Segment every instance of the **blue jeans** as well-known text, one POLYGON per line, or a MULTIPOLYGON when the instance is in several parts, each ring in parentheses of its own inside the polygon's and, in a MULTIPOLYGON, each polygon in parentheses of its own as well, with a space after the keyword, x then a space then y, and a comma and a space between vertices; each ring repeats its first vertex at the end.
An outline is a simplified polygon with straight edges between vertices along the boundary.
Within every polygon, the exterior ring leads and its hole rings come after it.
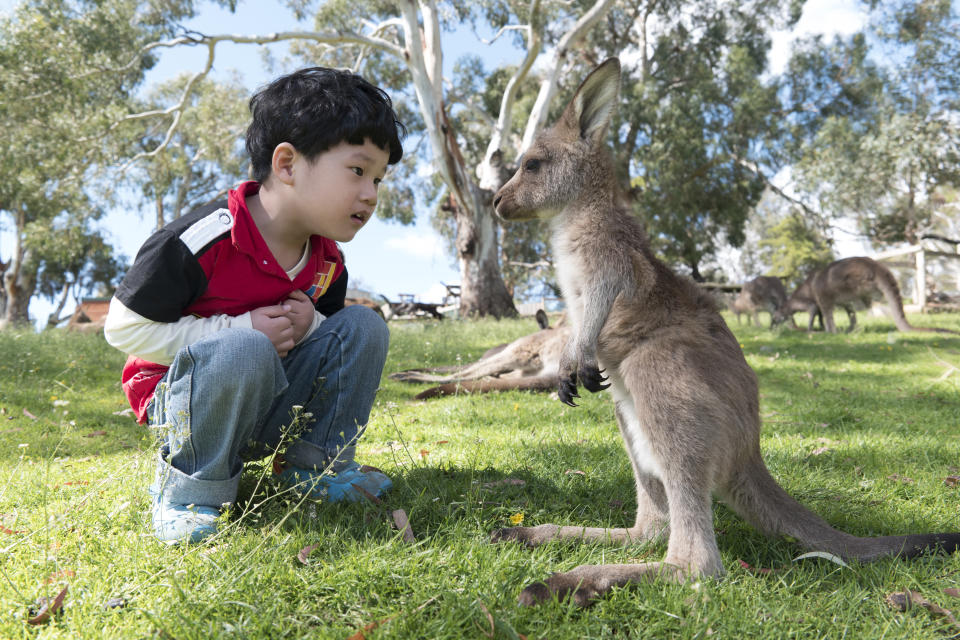
POLYGON ((150 425, 158 430, 161 447, 153 491, 173 503, 218 507, 235 500, 243 462, 267 456, 279 446, 284 429, 291 424, 292 407, 299 405, 313 416, 304 420, 306 428, 286 446, 285 461, 298 468, 339 470, 354 458, 354 444, 367 423, 387 354, 389 335, 385 322, 371 309, 359 305, 347 307, 326 319, 310 336, 281 359, 265 334, 252 329, 226 329, 204 338, 180 350, 156 390, 150 409, 150 425))

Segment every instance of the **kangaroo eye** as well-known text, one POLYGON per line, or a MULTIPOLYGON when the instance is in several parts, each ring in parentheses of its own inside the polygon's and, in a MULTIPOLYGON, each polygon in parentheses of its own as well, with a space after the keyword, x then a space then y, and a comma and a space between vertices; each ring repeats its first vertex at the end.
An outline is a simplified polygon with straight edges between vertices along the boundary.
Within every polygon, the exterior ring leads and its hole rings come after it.
POLYGON ((524 166, 525 171, 534 172, 538 171, 540 167, 540 160, 536 159, 529 159, 525 161, 524 166))

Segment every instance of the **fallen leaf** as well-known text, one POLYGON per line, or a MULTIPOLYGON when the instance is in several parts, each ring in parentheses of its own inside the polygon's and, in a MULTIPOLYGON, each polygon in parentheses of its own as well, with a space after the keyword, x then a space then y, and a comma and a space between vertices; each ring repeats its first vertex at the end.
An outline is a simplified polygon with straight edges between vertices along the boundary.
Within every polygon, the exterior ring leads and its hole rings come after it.
POLYGON ((24 408, 23 411, 23 415, 35 421, 39 419, 33 414, 31 412, 24 408))
POLYGON ((435 444, 439 445, 448 443, 448 440, 440 440, 435 442, 435 444))
POLYGON ((421 449, 419 453, 420 453, 421 458, 425 458, 428 454, 429 456, 430 451, 425 449, 421 449))
POLYGON ((927 610, 934 616, 944 617, 955 629, 960 627, 951 611, 943 608, 925 599, 920 593, 908 590, 903 592, 896 592, 889 594, 886 598, 886 603, 892 608, 901 612, 909 610, 913 606, 918 606, 927 610))
POLYGON ((949 595, 953 597, 960 598, 960 589, 956 588, 947 588, 943 590, 945 594, 949 595))
POLYGON ((307 558, 312 551, 316 549, 320 545, 315 544, 313 545, 309 545, 303 548, 298 552, 297 557, 298 560, 301 564, 308 565, 307 558))
POLYGON ((477 602, 484 613, 490 625, 490 632, 488 633, 480 629, 484 636, 491 639, 495 637, 496 628, 493 616, 492 615, 482 601, 481 602, 478 598, 477 602))
POLYGON ((824 446, 825 447, 820 447, 812 451, 810 455, 814 456, 818 456, 829 452, 832 450, 828 447, 824 446))
POLYGON ((81 480, 77 481, 70 481, 63 483, 63 487, 64 486, 89 485, 91 483, 88 481, 84 480, 81 480))
POLYGON ((887 475, 887 479, 900 482, 906 484, 911 484, 915 481, 911 478, 894 473, 888 476, 887 475))
POLYGON ((37 602, 39 609, 35 615, 27 620, 28 624, 35 625, 43 624, 49 620, 50 616, 55 614, 61 609, 63 602, 68 590, 68 586, 65 586, 54 599, 51 603, 48 598, 44 597, 39 598, 37 602))
POLYGON ((374 504, 381 505, 383 501, 381 499, 374 495, 358 484, 351 484, 352 488, 360 493, 370 501, 374 504))
POLYGON ((565 476, 566 475, 575 475, 586 476, 586 473, 580 470, 568 469, 564 471, 565 476))
POLYGON ((106 430, 96 430, 94 431, 89 433, 84 436, 85 437, 96 437, 108 435, 106 430))
POLYGON ((9 535, 17 534, 22 533, 26 533, 26 531, 24 530, 12 530, 8 528, 1 526, 0 527, 0 533, 3 533, 9 535))
POLYGON ((403 509, 397 509, 392 512, 392 516, 394 521, 395 527, 402 532, 402 537, 405 542, 410 543, 416 542, 416 539, 410 526, 407 515, 403 509))
POLYGON ((746 570, 766 575, 766 574, 772 573, 773 569, 767 568, 757 568, 753 567, 748 563, 742 560, 743 559, 738 559, 738 561, 742 567, 746 570))
POLYGON ((134 412, 132 408, 129 407, 120 411, 112 412, 112 415, 121 416, 132 416, 134 412))
POLYGON ((106 609, 116 609, 125 607, 127 603, 126 599, 122 597, 114 597, 106 601, 103 608, 106 609))
POLYGON ((822 558, 846 568, 850 567, 839 557, 833 554, 827 552, 817 551, 812 552, 806 553, 799 555, 792 560, 795 562, 802 559, 813 558, 822 558))
POLYGON ((952 487, 960 485, 960 476, 952 475, 946 477, 944 481, 945 485, 952 487))

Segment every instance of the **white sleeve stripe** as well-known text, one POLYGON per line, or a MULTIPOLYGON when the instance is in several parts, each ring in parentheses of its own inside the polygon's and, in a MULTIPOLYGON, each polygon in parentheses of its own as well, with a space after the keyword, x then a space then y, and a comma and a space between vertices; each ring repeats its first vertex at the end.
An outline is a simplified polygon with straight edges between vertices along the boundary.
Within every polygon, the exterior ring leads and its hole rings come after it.
POLYGON ((231 228, 233 223, 233 217, 227 208, 221 208, 212 212, 193 224, 180 235, 180 239, 191 251, 195 255, 205 246, 231 228))

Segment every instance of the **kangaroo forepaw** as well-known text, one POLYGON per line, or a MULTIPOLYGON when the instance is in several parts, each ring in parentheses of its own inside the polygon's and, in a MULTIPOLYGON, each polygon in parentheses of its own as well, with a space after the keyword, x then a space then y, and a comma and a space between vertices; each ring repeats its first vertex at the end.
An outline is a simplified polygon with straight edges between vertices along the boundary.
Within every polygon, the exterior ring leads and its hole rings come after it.
POLYGON ((588 390, 595 393, 610 387, 610 383, 602 384, 609 379, 603 375, 603 370, 599 370, 596 366, 584 366, 578 372, 578 376, 583 386, 588 390))
POLYGON ((520 606, 533 606, 538 605, 552 598, 554 594, 561 601, 571 598, 577 607, 586 607, 591 605, 600 594, 589 581, 570 576, 569 574, 555 573, 545 581, 533 583, 524 588, 518 599, 520 606))
POLYGON ((577 375, 575 372, 566 377, 560 377, 558 388, 558 396, 560 401, 572 407, 579 406, 572 400, 579 397, 577 386, 577 375))

